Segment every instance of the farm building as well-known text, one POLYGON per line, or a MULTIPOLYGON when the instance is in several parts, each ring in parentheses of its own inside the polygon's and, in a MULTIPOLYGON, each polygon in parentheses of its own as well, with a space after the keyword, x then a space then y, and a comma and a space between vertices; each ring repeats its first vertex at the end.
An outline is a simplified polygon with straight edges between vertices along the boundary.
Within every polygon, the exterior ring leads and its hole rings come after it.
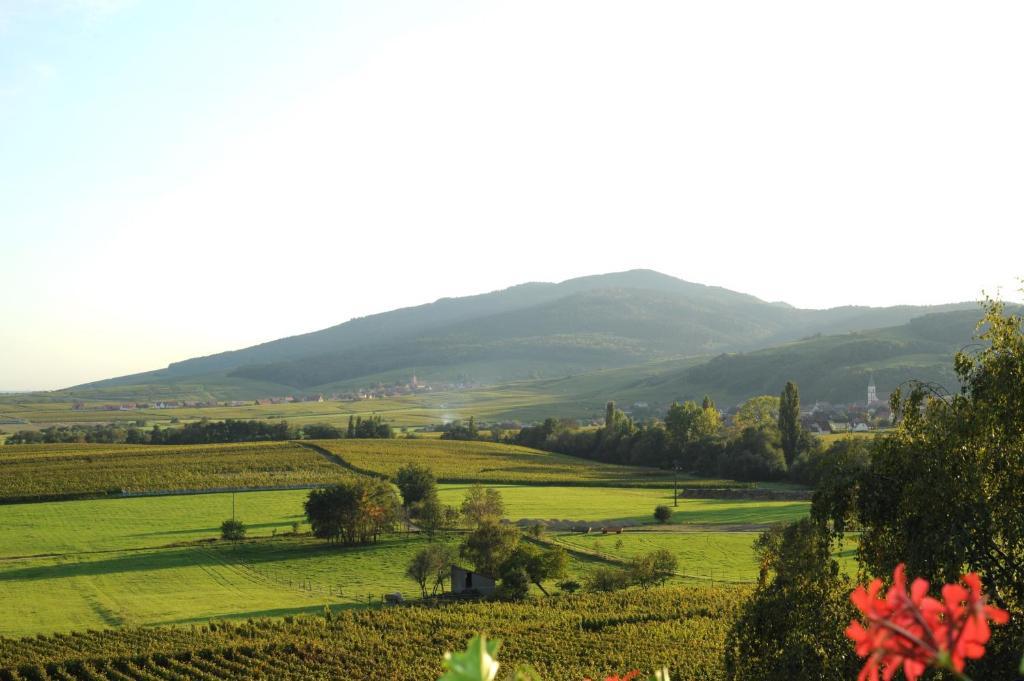
POLYGON ((491 595, 495 592, 496 586, 496 579, 477 573, 455 565, 451 565, 451 592, 454 594, 463 594, 476 593, 482 595, 491 595))

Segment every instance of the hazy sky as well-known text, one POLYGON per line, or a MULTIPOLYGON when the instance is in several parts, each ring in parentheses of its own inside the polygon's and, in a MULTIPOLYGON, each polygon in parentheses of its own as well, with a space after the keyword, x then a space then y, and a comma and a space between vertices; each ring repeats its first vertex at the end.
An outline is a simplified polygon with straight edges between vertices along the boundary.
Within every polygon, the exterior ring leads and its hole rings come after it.
POLYGON ((164 366, 169 362, 333 325, 355 316, 524 282, 643 267, 806 307, 858 304, 933 303, 979 298, 982 289, 1019 300, 1016 278, 1024 274, 1024 2, 598 2, 252 1, 0 0, 0 389, 51 388, 164 366))

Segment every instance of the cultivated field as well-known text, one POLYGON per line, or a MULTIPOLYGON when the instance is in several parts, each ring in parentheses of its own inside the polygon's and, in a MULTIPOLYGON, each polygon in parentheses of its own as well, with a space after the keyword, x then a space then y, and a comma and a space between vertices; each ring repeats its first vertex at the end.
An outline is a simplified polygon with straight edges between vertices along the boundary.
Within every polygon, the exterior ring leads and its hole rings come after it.
POLYGON ((336 613, 329 624, 321 617, 299 618, 292 622, 217 623, 195 628, 128 629, 109 632, 92 631, 78 635, 35 637, 21 641, 0 639, 0 678, 119 679, 246 678, 293 679, 328 678, 431 679, 440 676, 442 651, 463 648, 468 637, 481 630, 505 641, 500 656, 505 669, 527 661, 545 678, 604 678, 604 674, 667 665, 673 679, 713 680, 723 677, 721 651, 730 623, 747 592, 744 588, 638 589, 607 595, 585 595, 515 604, 473 603, 437 608, 406 608, 336 613))
POLYGON ((136 493, 170 490, 199 490, 225 488, 281 487, 332 483, 351 475, 346 470, 309 449, 290 442, 261 442, 183 446, 75 444, 17 445, 0 447, 0 499, 136 493))
MULTIPOLYGON (((324 440, 310 442, 336 455, 358 471, 392 477, 401 466, 412 463, 428 466, 440 482, 522 483, 527 484, 672 486, 672 474, 658 469, 602 464, 575 457, 504 444, 471 441, 411 440, 396 439, 392 440, 324 440)), ((736 482, 724 480, 698 480, 680 476, 681 485, 735 487, 736 482)))

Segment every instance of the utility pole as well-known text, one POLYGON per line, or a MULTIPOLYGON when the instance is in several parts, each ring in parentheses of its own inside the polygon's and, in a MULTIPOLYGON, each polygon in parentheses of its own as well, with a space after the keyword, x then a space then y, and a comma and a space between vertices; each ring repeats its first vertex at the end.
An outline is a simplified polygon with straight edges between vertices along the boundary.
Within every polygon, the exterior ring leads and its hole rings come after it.
POLYGON ((678 461, 673 461, 674 490, 674 506, 678 508, 678 472, 679 468, 678 461))
POLYGON ((235 521, 236 516, 235 509, 235 492, 232 492, 232 521, 235 521))

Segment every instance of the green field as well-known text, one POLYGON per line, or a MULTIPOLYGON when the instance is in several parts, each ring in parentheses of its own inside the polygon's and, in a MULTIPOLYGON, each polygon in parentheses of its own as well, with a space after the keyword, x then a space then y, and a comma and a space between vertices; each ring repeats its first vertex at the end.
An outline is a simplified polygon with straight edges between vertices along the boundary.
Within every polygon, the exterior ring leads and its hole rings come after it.
MULTIPOLYGON (((0 634, 12 635, 136 624, 192 623, 215 617, 240 618, 320 610, 325 602, 351 608, 390 590, 414 595, 416 586, 403 575, 406 560, 422 540, 399 534, 373 546, 343 549, 304 537, 289 536, 295 521, 305 533, 302 512, 305 490, 84 500, 0 506, 0 602, 20 617, 0 620, 0 634), (217 541, 220 521, 231 515, 233 495, 236 513, 257 540, 236 545, 217 541)), ((654 504, 671 502, 671 491, 655 489, 500 485, 510 519, 557 518, 611 523, 650 523, 654 504)), ((673 520, 675 529, 761 524, 804 515, 808 505, 800 502, 760 502, 683 499, 673 520)), ((721 569, 733 569, 749 552, 750 532, 712 532, 706 562, 724 561, 721 569)), ((467 485, 442 484, 440 493, 445 503, 459 504, 467 485)), ((571 561, 570 574, 581 580, 595 563, 584 556, 571 561)), ((678 541, 697 541, 701 534, 693 533, 678 541)), ((642 541, 627 531, 625 541, 642 541)), ((592 542, 591 538, 568 538, 572 541, 592 542)), ((604 548, 614 549, 613 539, 604 548)))
MULTIPOLYGON (((510 445, 484 442, 424 440, 324 440, 310 442, 338 456, 358 471, 393 477, 400 467, 407 464, 428 465, 440 482, 513 483, 614 486, 629 485, 671 487, 673 483, 671 474, 657 469, 596 463, 585 459, 510 445)), ((680 486, 734 487, 740 484, 730 480, 707 480, 680 476, 680 486)))
MULTIPOLYGON (((637 488, 590 487, 568 486, 491 485, 502 492, 508 516, 513 519, 592 521, 606 524, 627 523, 631 524, 654 523, 653 512, 656 505, 672 506, 674 513, 671 522, 701 525, 762 525, 798 519, 809 513, 810 502, 796 501, 727 500, 680 498, 678 507, 673 507, 672 490, 637 488)), ((455 505, 459 503, 470 485, 442 484, 439 489, 442 502, 455 505)))
POLYGON ((622 534, 558 534, 551 539, 569 549, 577 549, 622 560, 660 549, 667 549, 675 555, 679 562, 678 572, 685 576, 706 581, 752 582, 756 580, 758 572, 753 546, 758 532, 709 532, 627 531, 622 534))
MULTIPOLYGON (((0 448, 0 499, 53 498, 63 496, 114 496, 134 493, 307 486, 333 483, 352 475, 350 468, 362 473, 393 477, 399 467, 412 462, 429 466, 441 481, 464 482, 621 486, 672 487, 672 476, 658 469, 602 464, 564 455, 497 443, 448 441, 425 439, 293 441, 174 446, 83 444, 13 445, 0 448)), ((746 486, 729 480, 709 480, 680 476, 679 487, 727 487, 746 486)))
POLYGON ((243 487, 283 487, 336 482, 352 474, 312 450, 290 442, 260 442, 184 446, 76 444, 19 445, 0 448, 0 498, 146 492, 169 490, 198 490, 243 487))

